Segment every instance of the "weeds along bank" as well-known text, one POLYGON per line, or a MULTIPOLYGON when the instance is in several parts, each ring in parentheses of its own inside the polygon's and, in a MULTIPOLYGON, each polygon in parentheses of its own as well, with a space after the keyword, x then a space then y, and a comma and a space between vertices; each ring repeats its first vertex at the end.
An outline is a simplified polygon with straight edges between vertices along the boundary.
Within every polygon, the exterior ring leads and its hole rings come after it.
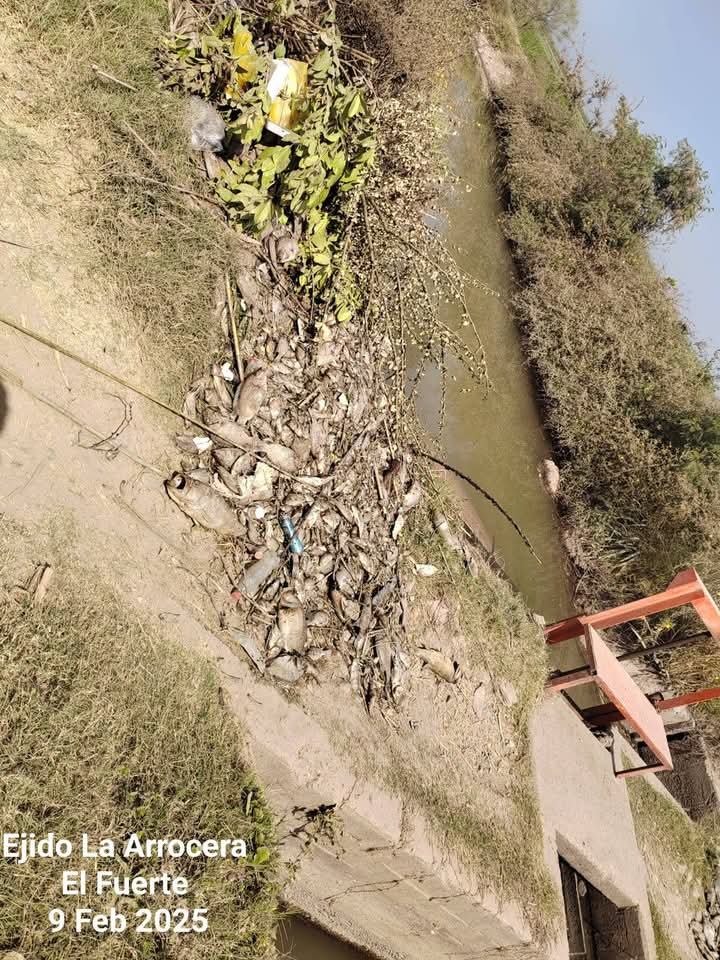
MULTIPOLYGON (((717 558, 719 433, 720 421, 713 363, 694 344, 672 279, 661 275, 649 255, 649 244, 692 223, 705 205, 704 173, 690 146, 683 142, 669 153, 658 139, 642 130, 622 98, 613 117, 605 123, 599 110, 607 90, 602 82, 586 91, 578 71, 556 68, 533 52, 531 69, 509 25, 506 4, 488 4, 489 27, 517 64, 515 82, 495 97, 495 115, 504 158, 502 177, 509 196, 505 228, 518 264, 520 282, 515 304, 562 472, 562 507, 568 527, 567 545, 579 578, 578 594, 589 608, 618 603, 665 587, 679 569, 695 564, 712 591, 720 586, 717 558)), ((686 682, 687 651, 671 663, 679 685, 686 682)), ((715 680, 718 663, 707 661, 704 680, 715 680)), ((667 621, 652 628, 653 635, 679 627, 667 621)))

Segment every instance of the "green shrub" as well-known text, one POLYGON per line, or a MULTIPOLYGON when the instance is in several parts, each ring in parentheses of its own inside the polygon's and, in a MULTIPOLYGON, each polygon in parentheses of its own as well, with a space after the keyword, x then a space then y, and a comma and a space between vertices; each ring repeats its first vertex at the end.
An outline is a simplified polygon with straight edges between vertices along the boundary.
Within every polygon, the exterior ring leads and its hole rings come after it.
POLYGON ((526 76, 496 102, 496 118, 505 160, 504 179, 511 200, 504 227, 513 245, 522 280, 514 304, 539 381, 541 396, 563 474, 562 508, 574 532, 574 558, 582 574, 580 595, 586 604, 617 603, 665 586, 679 569, 695 563, 711 587, 719 584, 714 549, 720 507, 717 495, 720 412, 710 368, 691 341, 671 285, 652 264, 645 241, 654 234, 674 229, 694 218, 704 204, 704 174, 692 150, 683 142, 667 160, 657 139, 642 132, 622 100, 612 126, 599 129, 578 122, 576 108, 568 98, 549 96, 540 82, 526 76))

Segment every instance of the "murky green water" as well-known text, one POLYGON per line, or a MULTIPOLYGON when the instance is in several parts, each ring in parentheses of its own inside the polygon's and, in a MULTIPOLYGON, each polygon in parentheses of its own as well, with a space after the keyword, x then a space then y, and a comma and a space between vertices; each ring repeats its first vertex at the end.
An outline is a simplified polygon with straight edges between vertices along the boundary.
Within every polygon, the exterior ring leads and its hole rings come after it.
MULTIPOLYGON (((485 349, 492 389, 486 396, 476 388, 457 362, 450 368, 457 381, 448 383, 446 419, 441 441, 448 462, 473 478, 499 501, 527 535, 543 564, 538 564, 511 525, 482 496, 460 482, 504 564, 506 574, 526 598, 528 604, 551 622, 573 613, 555 506, 541 485, 537 470, 539 462, 550 454, 510 306, 514 277, 510 252, 498 222, 503 210, 497 187, 495 139, 476 78, 475 64, 466 64, 450 93, 455 129, 448 142, 452 173, 462 179, 446 195, 437 228, 443 231, 461 269, 499 294, 495 297, 469 285, 465 295, 485 349), (461 393, 463 387, 472 387, 471 393, 461 393)), ((427 430, 438 434, 440 377, 436 369, 426 374, 417 404, 427 430)), ((448 306, 443 320, 465 334, 469 345, 473 344, 467 329, 462 330, 458 310, 448 306)))
POLYGON ((367 955, 360 953, 329 935, 319 928, 300 918, 291 918, 281 925, 278 936, 278 946, 280 955, 291 960, 367 960, 367 955))

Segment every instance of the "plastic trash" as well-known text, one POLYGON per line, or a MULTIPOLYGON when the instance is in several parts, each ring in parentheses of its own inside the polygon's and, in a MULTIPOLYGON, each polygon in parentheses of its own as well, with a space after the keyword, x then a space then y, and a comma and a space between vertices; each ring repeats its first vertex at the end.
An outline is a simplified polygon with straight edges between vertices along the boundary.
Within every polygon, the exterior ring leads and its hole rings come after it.
POLYGON ((242 26, 241 22, 237 20, 234 28, 233 47, 233 60, 234 70, 230 81, 225 90, 226 96, 231 100, 238 100, 242 95, 246 86, 257 78, 258 68, 261 61, 255 50, 251 33, 242 26))
POLYGON ((289 549, 291 553, 298 555, 302 554, 304 549, 303 543, 297 533, 295 525, 291 518, 287 515, 282 515, 279 522, 288 543, 289 549))
POLYGON ((267 92, 270 98, 270 107, 266 129, 282 138, 290 134, 301 118, 300 104, 307 90, 308 76, 308 64, 301 61, 284 58, 271 60, 267 83, 267 92))
POLYGON ((237 598, 236 594, 254 596, 266 580, 280 564, 280 556, 274 551, 268 550, 261 558, 247 568, 238 585, 238 589, 230 595, 237 598))

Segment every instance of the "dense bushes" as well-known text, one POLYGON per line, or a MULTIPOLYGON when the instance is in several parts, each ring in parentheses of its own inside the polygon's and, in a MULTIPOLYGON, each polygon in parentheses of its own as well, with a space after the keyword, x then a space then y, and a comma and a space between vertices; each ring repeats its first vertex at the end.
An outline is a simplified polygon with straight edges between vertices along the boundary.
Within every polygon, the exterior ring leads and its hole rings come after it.
POLYGON ((497 120, 505 158, 504 175, 511 202, 505 225, 515 251, 522 281, 516 299, 517 314, 524 328, 563 473, 564 506, 568 516, 575 559, 583 575, 580 593, 587 604, 614 603, 666 585, 677 570, 694 562, 711 585, 718 586, 713 549, 720 506, 716 492, 720 457, 720 414, 711 369, 693 345, 676 303, 673 284, 660 275, 648 256, 647 239, 691 222, 704 206, 704 173, 690 147, 684 141, 668 159, 657 139, 644 134, 621 99, 613 124, 600 128, 581 121, 575 101, 556 79, 548 90, 535 79, 524 78, 497 103, 497 120))

